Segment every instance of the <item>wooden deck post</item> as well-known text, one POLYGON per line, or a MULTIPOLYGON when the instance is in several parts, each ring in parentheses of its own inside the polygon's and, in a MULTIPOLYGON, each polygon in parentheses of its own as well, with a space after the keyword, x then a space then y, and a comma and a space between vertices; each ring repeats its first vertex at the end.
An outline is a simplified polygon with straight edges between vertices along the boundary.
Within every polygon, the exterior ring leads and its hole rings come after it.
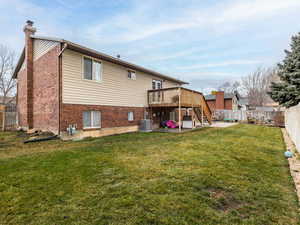
POLYGON ((204 115, 203 114, 204 112, 203 107, 203 103, 201 106, 201 122, 203 127, 204 115))
POLYGON ((195 123, 194 107, 194 92, 192 89, 192 98, 191 96, 192 102, 192 116, 191 114, 192 122, 192 129, 196 127, 194 125, 195 123))
POLYGON ((178 101, 178 105, 179 113, 178 111, 179 119, 179 132, 181 132, 181 119, 182 121, 181 114, 181 89, 179 86, 178 94, 179 96, 178 101))

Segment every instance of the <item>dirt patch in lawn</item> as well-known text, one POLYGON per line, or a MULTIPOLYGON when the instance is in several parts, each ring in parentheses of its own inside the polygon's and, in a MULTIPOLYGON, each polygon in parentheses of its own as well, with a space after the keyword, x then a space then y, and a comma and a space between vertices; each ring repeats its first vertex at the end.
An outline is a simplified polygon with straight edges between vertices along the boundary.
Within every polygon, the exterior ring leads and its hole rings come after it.
POLYGON ((214 203, 214 208, 219 211, 224 213, 228 213, 231 211, 236 210, 242 207, 243 205, 242 203, 234 198, 233 194, 231 194, 231 193, 221 189, 209 188, 211 189, 208 189, 210 194, 210 198, 213 199, 214 203))

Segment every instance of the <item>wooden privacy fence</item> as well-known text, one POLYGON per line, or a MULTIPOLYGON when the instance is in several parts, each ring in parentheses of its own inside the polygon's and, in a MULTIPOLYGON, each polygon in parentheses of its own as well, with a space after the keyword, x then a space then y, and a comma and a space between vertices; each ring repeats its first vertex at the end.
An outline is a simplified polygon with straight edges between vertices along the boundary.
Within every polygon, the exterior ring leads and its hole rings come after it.
POLYGON ((1 131, 10 130, 12 130, 16 128, 17 124, 17 117, 16 106, 14 105, 10 105, 4 106, 6 105, 0 105, 0 127, 1 131))
POLYGON ((213 117, 215 120, 224 121, 236 121, 252 123, 261 124, 266 124, 278 126, 284 126, 284 112, 280 111, 270 111, 244 110, 216 110, 214 113, 213 117))

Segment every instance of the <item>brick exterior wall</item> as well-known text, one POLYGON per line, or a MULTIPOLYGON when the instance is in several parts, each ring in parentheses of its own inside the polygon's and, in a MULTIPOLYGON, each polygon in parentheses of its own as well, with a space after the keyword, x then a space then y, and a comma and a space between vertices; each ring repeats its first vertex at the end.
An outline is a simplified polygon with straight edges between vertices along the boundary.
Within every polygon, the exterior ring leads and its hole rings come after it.
POLYGON ((52 49, 48 52, 36 60, 33 64, 34 65, 33 70, 33 128, 42 130, 49 131, 54 133, 58 133, 59 127, 59 74, 58 70, 59 66, 59 60, 58 55, 60 51, 60 46, 58 45, 52 49))
POLYGON ((225 99, 224 101, 225 105, 224 103, 224 109, 227 110, 233 110, 232 99, 225 99))
POLYGON ((61 113, 62 118, 61 119, 61 131, 65 131, 70 124, 74 125, 76 123, 78 131, 83 129, 83 111, 101 111, 101 128, 121 127, 138 125, 140 120, 144 118, 145 108, 141 107, 130 107, 110 106, 88 105, 66 104, 62 104, 61 113), (134 121, 128 121, 128 112, 134 112, 134 121))
POLYGON ((45 54, 35 61, 31 62, 34 59, 30 56, 26 59, 26 64, 32 64, 32 66, 28 66, 18 73, 18 83, 17 88, 18 92, 17 99, 18 119, 19 125, 24 128, 31 128, 58 133, 59 127, 59 84, 58 61, 58 55, 60 50, 60 46, 57 46, 45 54), (33 71, 28 73, 28 70, 32 70, 33 71))
POLYGON ((17 104, 18 120, 19 126, 24 127, 28 127, 27 116, 27 80, 26 69, 22 69, 18 74, 17 91, 17 104))
POLYGON ((224 104, 225 106, 224 99, 224 92, 222 91, 218 91, 216 94, 216 104, 215 102, 216 106, 215 105, 216 109, 222 109, 220 110, 224 109, 224 104))
MULTIPOLYGON (((224 107, 221 109, 229 110, 233 110, 233 108, 232 99, 225 99, 224 102, 224 107)), ((207 101, 209 107, 212 112, 216 110, 216 100, 206 100, 206 103, 207 101)))

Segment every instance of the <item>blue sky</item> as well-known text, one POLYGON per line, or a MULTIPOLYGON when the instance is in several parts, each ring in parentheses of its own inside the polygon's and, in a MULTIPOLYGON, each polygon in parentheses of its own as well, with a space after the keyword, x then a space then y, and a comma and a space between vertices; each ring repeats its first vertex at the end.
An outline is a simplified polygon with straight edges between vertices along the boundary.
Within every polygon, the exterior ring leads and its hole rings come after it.
POLYGON ((24 0, 0 0, 0 22, 1 28, 0 43, 9 46, 19 54, 22 48, 24 40, 22 29, 27 19, 33 20, 37 29, 37 35, 43 35, 63 38, 95 49, 114 56, 120 54, 122 59, 129 61, 190 82, 190 87, 201 91, 208 92, 226 81, 232 81, 248 74, 260 66, 272 66, 284 58, 283 50, 289 47, 290 37, 300 31, 300 0, 180 0, 151 0, 147 1, 135 0, 94 0, 87 1, 55 0, 50 1, 24 0))

